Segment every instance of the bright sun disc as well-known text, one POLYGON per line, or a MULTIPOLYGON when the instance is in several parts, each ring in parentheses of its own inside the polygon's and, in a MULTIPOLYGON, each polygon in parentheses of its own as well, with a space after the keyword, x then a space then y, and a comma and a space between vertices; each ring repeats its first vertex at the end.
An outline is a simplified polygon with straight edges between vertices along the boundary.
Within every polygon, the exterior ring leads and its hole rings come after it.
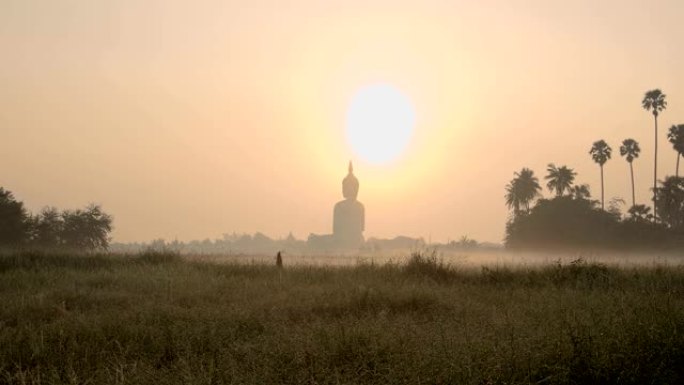
POLYGON ((415 121, 415 112, 409 99, 397 89, 389 85, 377 84, 362 88, 357 92, 352 100, 347 113, 346 138, 356 155, 372 163, 381 164, 394 160, 403 152, 408 145, 411 138, 415 121))

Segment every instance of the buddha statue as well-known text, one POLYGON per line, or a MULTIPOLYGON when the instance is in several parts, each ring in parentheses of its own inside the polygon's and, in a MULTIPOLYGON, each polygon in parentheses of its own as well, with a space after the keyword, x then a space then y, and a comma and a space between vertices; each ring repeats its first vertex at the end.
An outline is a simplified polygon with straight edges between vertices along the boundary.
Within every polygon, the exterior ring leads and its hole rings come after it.
POLYGON ((334 206, 333 221, 333 237, 335 244, 343 248, 357 248, 362 246, 364 242, 363 233, 365 224, 365 210, 363 205, 357 199, 359 187, 359 183, 357 179, 353 174, 353 167, 350 160, 348 170, 348 174, 343 180, 342 185, 343 195, 345 199, 339 202, 334 206))

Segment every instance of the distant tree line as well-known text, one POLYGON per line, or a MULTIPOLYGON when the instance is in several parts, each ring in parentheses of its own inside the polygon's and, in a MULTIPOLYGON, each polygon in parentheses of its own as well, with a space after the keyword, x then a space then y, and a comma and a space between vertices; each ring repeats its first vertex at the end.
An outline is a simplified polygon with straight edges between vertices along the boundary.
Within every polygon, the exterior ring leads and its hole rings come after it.
POLYGON ((112 218, 102 210, 100 206, 92 204, 82 209, 60 211, 53 207, 47 207, 37 214, 31 214, 25 208, 23 202, 16 200, 11 192, 0 187, 0 248, 28 248, 55 249, 75 251, 88 251, 107 250, 110 240, 109 235, 112 229, 112 218))
MULTIPOLYGON (((319 255, 330 251, 322 248, 312 242, 311 236, 305 240, 295 238, 292 233, 283 238, 274 239, 260 232, 252 234, 225 234, 219 239, 210 239, 185 241, 157 239, 150 242, 136 243, 113 243, 110 248, 111 251, 125 253, 135 253, 148 250, 161 251, 170 251, 188 254, 219 254, 270 255, 280 251, 290 254, 311 255, 319 255)), ((372 237, 366 240, 360 251, 367 252, 374 252, 398 250, 414 250, 429 247, 434 247, 446 250, 463 249, 490 249, 498 247, 499 245, 478 242, 465 236, 461 237, 458 241, 452 241, 445 244, 432 243, 428 245, 423 238, 415 238, 404 236, 398 236, 391 239, 385 239, 372 237)))
POLYGON ((633 161, 638 158, 641 150, 638 142, 630 138, 623 141, 620 147, 620 154, 628 162, 631 182, 631 205, 626 214, 622 214, 619 205, 625 202, 614 198, 606 209, 603 166, 611 159, 612 149, 605 140, 595 141, 589 151, 593 161, 600 166, 601 180, 601 200, 592 200, 588 184, 575 185, 576 171, 566 166, 558 167, 552 163, 547 166, 546 186, 555 196, 547 199, 542 197, 539 181, 532 170, 525 168, 515 173, 513 178, 506 187, 505 201, 513 214, 507 223, 505 244, 509 248, 564 248, 589 247, 619 249, 651 248, 660 249, 684 248, 684 178, 679 178, 679 160, 684 152, 684 124, 671 126, 666 136, 677 154, 676 174, 657 181, 657 157, 658 117, 667 106, 666 97, 659 89, 647 91, 642 101, 642 107, 653 114, 656 140, 655 148, 656 156, 654 163, 653 209, 643 204, 636 204, 634 182, 633 161))
POLYGON ((128 253, 135 253, 148 250, 159 251, 168 251, 191 254, 206 254, 210 255, 225 254, 264 254, 269 255, 274 254, 278 251, 285 251, 289 253, 301 253, 305 251, 307 246, 306 241, 297 239, 290 233, 287 237, 280 239, 274 239, 260 232, 249 234, 226 233, 219 239, 210 239, 185 241, 157 239, 150 242, 113 243, 110 249, 115 252, 128 253))

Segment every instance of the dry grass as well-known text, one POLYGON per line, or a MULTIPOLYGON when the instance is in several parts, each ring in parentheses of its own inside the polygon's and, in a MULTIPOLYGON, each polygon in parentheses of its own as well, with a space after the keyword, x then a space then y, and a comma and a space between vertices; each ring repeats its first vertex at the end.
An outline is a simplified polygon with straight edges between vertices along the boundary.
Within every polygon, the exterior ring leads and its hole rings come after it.
POLYGON ((506 268, 491 266, 478 270, 445 263, 433 255, 415 255, 408 263, 334 268, 301 266, 278 269, 274 265, 221 265, 184 261, 176 255, 90 256, 15 254, 0 257, 0 383, 78 384, 217 384, 224 383, 247 384, 420 384, 490 384, 683 383, 684 375, 684 267, 614 267, 582 261, 531 267, 506 268))

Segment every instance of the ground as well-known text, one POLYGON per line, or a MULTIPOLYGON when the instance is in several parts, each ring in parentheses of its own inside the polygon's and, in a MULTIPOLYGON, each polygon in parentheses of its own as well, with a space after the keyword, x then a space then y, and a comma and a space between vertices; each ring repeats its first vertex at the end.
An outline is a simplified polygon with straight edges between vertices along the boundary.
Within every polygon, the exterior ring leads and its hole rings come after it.
POLYGON ((0 384, 223 384, 490 384, 683 383, 684 375, 684 266, 642 266, 614 267, 581 261, 533 266, 475 268, 443 263, 435 256, 417 254, 406 262, 380 265, 365 263, 347 267, 289 266, 279 270, 274 263, 220 264, 187 260, 175 254, 151 253, 131 256, 115 255, 81 256, 60 254, 6 253, 0 257, 0 384))

